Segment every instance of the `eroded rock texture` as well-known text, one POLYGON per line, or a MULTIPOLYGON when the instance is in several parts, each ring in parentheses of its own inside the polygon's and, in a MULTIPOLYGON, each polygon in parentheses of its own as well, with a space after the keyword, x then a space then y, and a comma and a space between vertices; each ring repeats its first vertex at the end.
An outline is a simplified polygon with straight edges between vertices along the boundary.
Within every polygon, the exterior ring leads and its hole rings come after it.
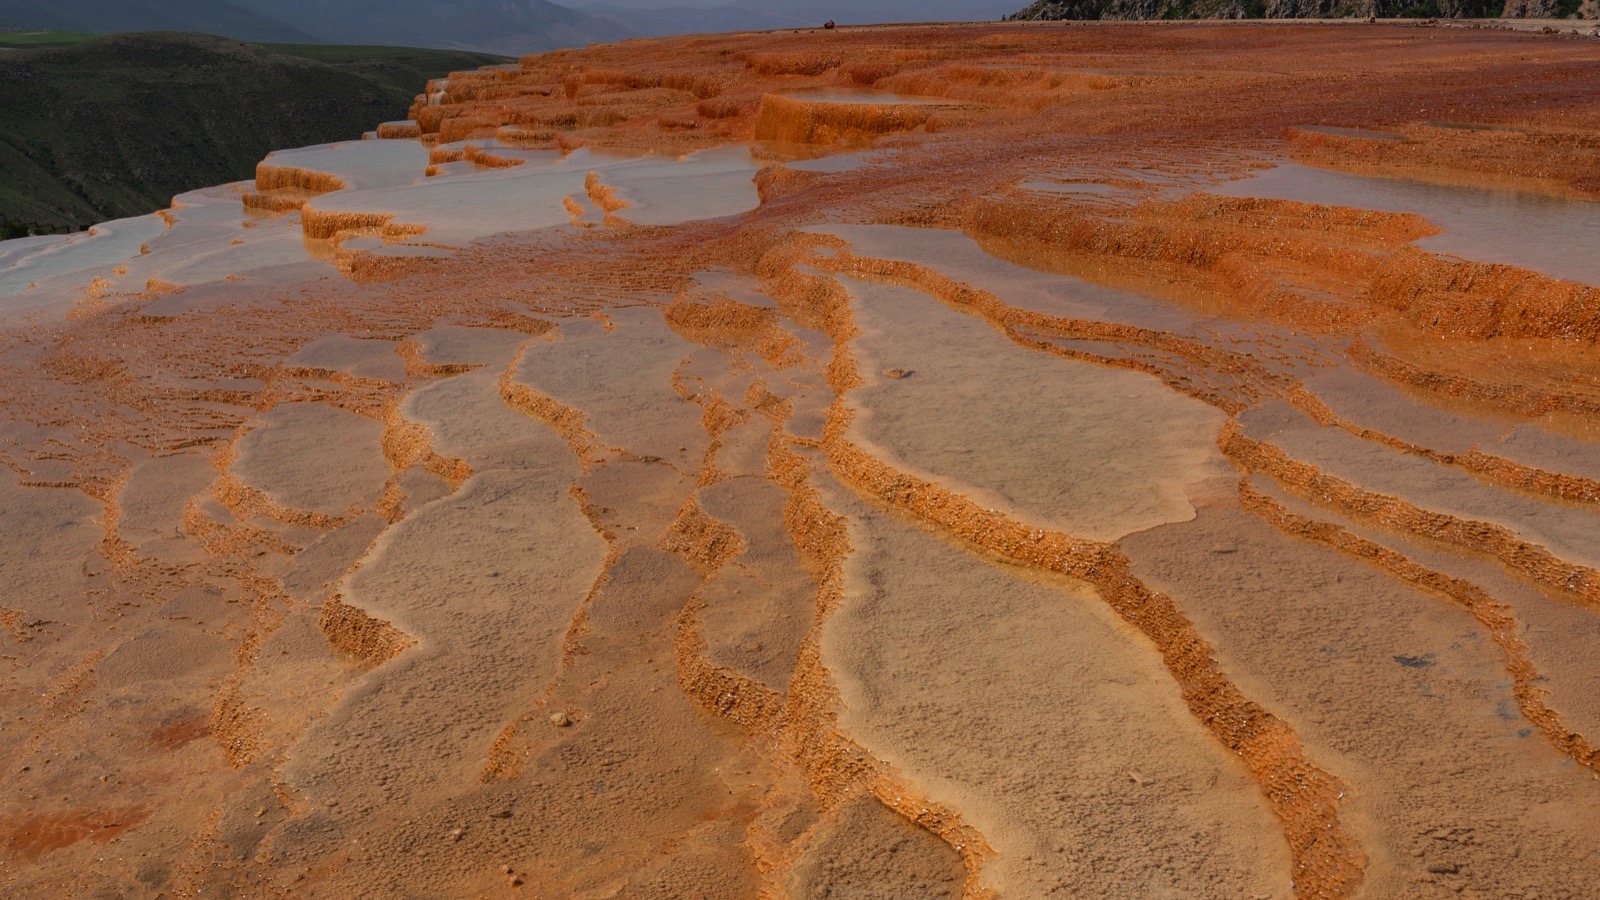
POLYGON ((71 237, 0 243, 0 574, 0 876, 6 896, 967 897, 1586 897, 1599 876, 1600 386, 1600 78, 1588 43, 1526 34, 1405 27, 988 25, 677 38, 550 54, 437 82, 371 140, 273 153, 253 181, 180 196, 170 210, 71 237))

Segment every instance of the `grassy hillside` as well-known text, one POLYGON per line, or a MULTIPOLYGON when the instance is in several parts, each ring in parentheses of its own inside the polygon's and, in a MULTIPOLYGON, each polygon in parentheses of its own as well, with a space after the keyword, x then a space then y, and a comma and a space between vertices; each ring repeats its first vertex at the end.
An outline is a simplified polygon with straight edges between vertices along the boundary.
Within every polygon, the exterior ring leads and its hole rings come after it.
POLYGON ((0 32, 0 49, 35 49, 66 46, 84 43, 98 39, 101 35, 84 32, 47 31, 45 32, 22 32, 18 33, 0 32))
POLYGON ((53 44, 37 36, 0 35, 0 94, 8 98, 0 114, 0 236, 73 228, 164 207, 172 195, 189 189, 251 177, 255 165, 269 150, 358 137, 381 121, 401 117, 429 77, 504 60, 467 52, 391 48, 245 44, 234 40, 187 34, 139 34, 84 38, 53 44))

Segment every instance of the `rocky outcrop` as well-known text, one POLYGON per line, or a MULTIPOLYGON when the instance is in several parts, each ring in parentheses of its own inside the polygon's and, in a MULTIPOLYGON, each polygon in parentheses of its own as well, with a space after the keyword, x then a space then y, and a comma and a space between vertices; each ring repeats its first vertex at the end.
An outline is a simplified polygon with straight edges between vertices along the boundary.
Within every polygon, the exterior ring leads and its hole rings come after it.
POLYGON ((1567 0, 1395 0, 1039 0, 1007 18, 1018 21, 1073 20, 1235 19, 1258 18, 1485 18, 1498 16, 1536 18, 1568 17, 1579 12, 1579 3, 1567 0))
POLYGON ((1189 18, 1230 19, 1265 17, 1266 4, 1257 0, 1143 0, 1038 0, 1009 18, 1013 20, 1135 20, 1189 18))
POLYGON ((1575 15, 1582 19, 1594 19, 1600 16, 1600 4, 1593 0, 1506 0, 1501 16, 1505 17, 1522 18, 1569 18, 1575 15))

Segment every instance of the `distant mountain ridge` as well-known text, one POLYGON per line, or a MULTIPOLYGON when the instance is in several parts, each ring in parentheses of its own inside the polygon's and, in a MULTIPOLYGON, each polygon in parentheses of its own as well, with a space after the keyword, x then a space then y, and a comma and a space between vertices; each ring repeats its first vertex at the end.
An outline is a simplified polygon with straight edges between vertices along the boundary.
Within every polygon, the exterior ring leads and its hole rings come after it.
POLYGON ((830 0, 810 0, 804 4, 788 0, 559 0, 562 4, 624 23, 629 29, 646 36, 686 33, 816 27, 831 19, 839 25, 943 21, 994 21, 1015 9, 1015 0, 830 0))
POLYGON ((290 22, 316 36, 332 42, 448 48, 515 55, 623 39, 635 35, 621 23, 544 0, 390 0, 369 4, 357 4, 344 0, 232 0, 242 8, 290 22))
MULTIPOLYGON (((359 4, 349 0, 0 0, 0 27, 103 33, 158 31, 198 32, 254 41, 289 43, 315 42, 424 47, 518 55, 640 36, 817 27, 830 20, 842 25, 909 22, 998 20, 1014 9, 1017 0, 813 0, 609 0, 389 0, 359 4)), ((1119 0, 1086 0, 1095 4, 1119 0)))
POLYGON ((1380 18, 1565 18, 1577 14, 1593 18, 1596 0, 1038 0, 1006 18, 1010 20, 1117 20, 1266 18, 1271 19, 1375 17, 1380 18))
POLYGON ((103 33, 159 31, 187 31, 220 35, 242 40, 291 43, 315 41, 313 36, 259 10, 248 10, 224 0, 0 0, 0 26, 40 30, 103 33))
POLYGON ((286 43, 314 42, 439 48, 516 55, 622 39, 635 33, 611 19, 541 0, 387 0, 381 3, 359 4, 343 0, 0 0, 0 27, 103 33, 162 31, 194 32, 254 41, 286 43))

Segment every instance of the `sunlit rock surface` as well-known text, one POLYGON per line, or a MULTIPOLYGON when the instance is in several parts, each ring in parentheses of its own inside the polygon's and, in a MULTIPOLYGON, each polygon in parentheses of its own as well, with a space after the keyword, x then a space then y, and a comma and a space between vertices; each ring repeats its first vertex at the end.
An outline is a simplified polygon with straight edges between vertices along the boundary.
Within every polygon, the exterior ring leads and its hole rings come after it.
POLYGON ((374 139, 273 152, 252 181, 180 195, 168 210, 75 235, 0 243, 0 762, 0 891, 7 897, 121 896, 1583 898, 1600 878, 1600 349, 1600 78, 1589 43, 1554 36, 1403 26, 1040 26, 1015 24, 671 38, 551 54, 427 84, 406 122, 375 123, 374 139))

